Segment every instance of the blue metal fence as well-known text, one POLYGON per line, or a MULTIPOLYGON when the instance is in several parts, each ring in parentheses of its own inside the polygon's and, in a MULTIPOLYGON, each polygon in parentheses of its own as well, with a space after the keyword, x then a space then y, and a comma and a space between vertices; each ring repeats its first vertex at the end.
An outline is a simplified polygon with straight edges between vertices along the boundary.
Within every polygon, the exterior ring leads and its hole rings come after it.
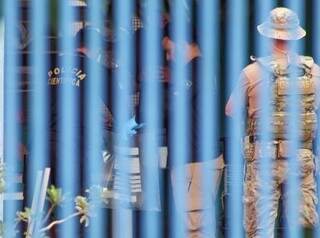
MULTIPOLYGON (((226 3, 209 0, 194 1, 188 0, 169 1, 170 11, 170 27, 169 32, 170 52, 164 50, 162 12, 165 4, 158 0, 138 1, 141 13, 135 9, 134 1, 128 0, 113 1, 112 9, 103 15, 102 7, 105 2, 97 0, 86 1, 87 7, 84 14, 76 11, 69 1, 58 1, 58 52, 53 56, 48 54, 49 0, 29 0, 29 14, 31 42, 27 50, 29 54, 27 62, 23 61, 18 47, 20 15, 20 1, 5 0, 4 5, 4 84, 3 91, 4 99, 3 138, 4 159, 8 173, 24 171, 26 190, 24 206, 29 206, 36 193, 37 171, 52 167, 51 182, 57 184, 66 195, 63 205, 59 206, 56 214, 58 218, 53 234, 59 237, 189 237, 192 213, 198 212, 198 232, 216 238, 221 230, 225 237, 245 238, 244 225, 245 210, 243 205, 244 195, 243 190, 246 162, 243 158, 243 141, 247 119, 241 107, 234 107, 234 119, 229 121, 220 115, 224 106, 224 97, 229 95, 238 82, 241 71, 249 61, 249 48, 258 57, 270 54, 272 46, 271 42, 257 36, 257 32, 250 32, 254 37, 249 38, 251 16, 255 25, 262 22, 273 8, 279 5, 274 1, 255 1, 254 7, 247 1, 230 0, 226 3), (221 218, 218 209, 212 204, 222 196, 213 193, 220 185, 212 178, 218 174, 217 168, 201 167, 199 181, 192 180, 195 175, 186 165, 195 159, 199 164, 211 161, 221 154, 226 159, 225 180, 226 202, 221 213, 225 215, 224 225, 216 225, 221 218), (23 129, 17 121, 17 114, 22 108, 21 102, 27 98, 28 102, 27 118, 28 144, 27 168, 22 168, 19 151, 23 129), (201 59, 194 83, 188 62, 192 46, 190 38, 197 38, 201 59), (80 15, 88 30, 85 34, 86 49, 75 40, 74 23, 80 15), (22 97, 19 91, 22 79, 18 70, 21 64, 30 68, 27 97, 22 97), (160 169, 160 146, 168 146, 170 167, 165 172, 160 169), (203 206, 197 209, 190 208, 191 193, 190 188, 197 182, 198 194, 203 206), (107 131, 102 113, 102 107, 109 107, 113 118, 113 128, 107 131), (54 93, 48 84, 48 70, 54 70, 57 83, 54 93), (102 154, 105 149, 112 155, 106 159, 112 164, 108 180, 102 154), (170 79, 168 83, 163 70, 165 57, 170 57, 169 67, 170 79), (133 21, 137 16, 143 27, 137 31, 132 28, 133 21), (52 132, 52 111, 57 109, 57 125, 52 132), (88 196, 86 202, 75 205, 74 201, 78 195, 88 196), (137 147, 139 163, 135 165, 131 153, 137 147), (101 55, 107 55, 105 61, 115 63, 103 68, 101 55), (226 135, 224 149, 219 148, 222 134, 226 135), (133 95, 141 97, 136 107, 132 101, 133 95), (106 18, 111 19, 112 29, 107 29, 106 18), (193 105, 193 92, 197 95, 197 105, 193 105), (138 196, 133 195, 132 187, 141 192, 138 196), (82 228, 87 218, 91 219, 88 227, 82 228), (85 76, 78 81, 74 81, 80 74, 85 76), (210 212, 208 217, 198 211, 210 212), (194 142, 199 150, 194 154, 194 142), (194 139, 193 127, 198 129, 194 139), (110 182, 115 191, 108 188, 110 182), (84 90, 81 80, 86 82, 84 90), (140 203, 135 209, 133 203, 140 203), (82 63, 83 56, 88 60, 82 63), (52 108, 53 102, 58 108, 52 108), (192 113, 197 113, 197 120, 192 113), (255 47, 248 44, 252 41, 255 47)), ((289 116, 287 132, 290 141, 287 183, 285 189, 286 198, 287 222, 284 226, 284 237, 302 238, 302 227, 299 222, 301 197, 300 164, 297 152, 301 145, 299 134, 300 129, 300 94, 298 84, 292 84, 288 104, 289 116)), ((257 221, 260 237, 272 237, 268 225, 277 226, 268 214, 272 213, 273 185, 273 158, 267 156, 270 142, 274 140, 271 131, 272 110, 270 90, 262 90, 260 97, 261 116, 259 126, 262 158, 258 168, 262 199, 258 203, 257 221)), ((15 224, 17 213, 23 207, 17 202, 6 202, 4 214, 6 237, 13 236, 12 226, 20 233, 24 228, 15 224)), ((313 52, 315 59, 319 59, 317 1, 313 1, 314 6, 312 36, 313 52)), ((299 16, 303 26, 307 17, 304 3, 300 1, 285 1, 284 5, 294 10, 299 16)), ((39 230, 52 221, 42 222, 45 210, 25 218, 39 220, 32 237, 40 237, 39 230)), ((290 50, 294 52, 306 52, 301 42, 290 42, 290 50)), ((4 193, 16 192, 18 187, 10 184, 4 193)), ((242 105, 246 103, 242 93, 236 100, 242 105)), ((267 89, 269 85, 266 80, 261 88, 267 89)), ((292 81, 298 76, 290 73, 292 81)), ((314 232, 317 238, 319 231, 318 227, 314 232)), ((260 78, 271 77, 265 73, 260 78)))

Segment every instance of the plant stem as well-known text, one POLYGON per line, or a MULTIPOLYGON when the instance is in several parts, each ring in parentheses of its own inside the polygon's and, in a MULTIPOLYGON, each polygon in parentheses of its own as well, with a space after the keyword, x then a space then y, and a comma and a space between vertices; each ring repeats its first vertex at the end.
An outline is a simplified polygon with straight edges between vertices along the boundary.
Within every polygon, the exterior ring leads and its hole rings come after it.
POLYGON ((46 217, 43 219, 42 224, 43 225, 45 225, 49 218, 56 206, 55 205, 51 205, 51 206, 48 211, 46 217))
POLYGON ((61 224, 65 222, 74 217, 78 216, 82 214, 81 212, 77 212, 75 213, 74 213, 70 215, 63 219, 54 221, 47 226, 39 230, 39 232, 45 232, 51 229, 53 226, 61 224))

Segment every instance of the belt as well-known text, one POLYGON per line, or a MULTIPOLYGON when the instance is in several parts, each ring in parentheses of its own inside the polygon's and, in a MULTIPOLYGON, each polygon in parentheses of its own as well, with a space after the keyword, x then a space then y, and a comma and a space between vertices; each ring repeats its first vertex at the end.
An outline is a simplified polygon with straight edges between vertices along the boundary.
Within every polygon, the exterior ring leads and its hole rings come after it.
MULTIPOLYGON (((300 141, 299 146, 299 148, 303 149, 307 149, 312 150, 313 148, 313 141, 300 141)), ((254 143, 258 141, 261 141, 261 136, 259 135, 250 135, 249 137, 249 141, 250 143, 254 143)), ((274 139, 276 140, 269 141, 276 145, 280 145, 278 144, 289 142, 288 140, 278 139, 274 139)))

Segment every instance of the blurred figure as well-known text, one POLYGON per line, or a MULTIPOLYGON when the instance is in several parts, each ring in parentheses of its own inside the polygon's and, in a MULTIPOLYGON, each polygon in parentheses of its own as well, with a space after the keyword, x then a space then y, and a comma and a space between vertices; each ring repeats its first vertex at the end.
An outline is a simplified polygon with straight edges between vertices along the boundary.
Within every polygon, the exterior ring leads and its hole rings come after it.
MULTIPOLYGON (((61 91, 62 87, 72 87, 74 97, 70 106, 74 108, 75 119, 72 123, 73 131, 77 132, 76 141, 72 142, 73 148, 69 149, 81 158, 79 161, 75 161, 74 165, 76 170, 81 171, 85 152, 84 150, 86 142, 85 134, 87 126, 85 105, 86 96, 88 88, 88 80, 93 80, 89 70, 90 64, 95 64, 95 70, 100 70, 101 80, 101 85, 104 91, 101 100, 101 106, 95 109, 101 114, 101 119, 98 123, 103 123, 103 113, 108 109, 113 115, 112 98, 112 89, 122 90, 119 83, 115 82, 111 76, 116 73, 117 67, 107 67, 101 63, 101 57, 104 50, 96 47, 90 47, 89 42, 86 38, 89 34, 105 44, 109 43, 102 32, 98 29, 91 27, 85 27, 76 34, 75 38, 76 46, 75 51, 71 54, 59 54, 51 63, 48 73, 48 85, 50 94, 49 99, 51 104, 49 109, 50 117, 50 141, 51 146, 50 150, 51 160, 54 164, 57 159, 59 141, 64 132, 59 129, 59 123, 67 119, 62 117, 58 103, 61 99, 61 91), (74 64, 72 69, 66 69, 61 65, 62 61, 65 57, 74 58, 74 64)), ((137 125, 133 117, 127 122, 122 125, 113 123, 112 128, 105 128, 111 129, 115 132, 120 134, 120 138, 125 139, 136 133, 135 128, 137 125)), ((112 147, 109 143, 109 132, 105 129, 104 133, 107 139, 107 146, 112 147)), ((102 162, 102 158, 96 158, 97 162, 102 162)), ((117 122, 116 117, 113 121, 117 122)), ((64 103, 71 103, 69 102, 61 102, 64 103)))
MULTIPOLYGON (((200 82, 202 79, 198 77, 198 71, 202 62, 201 51, 197 43, 192 39, 187 39, 183 46, 178 46, 169 35, 170 24, 165 27, 162 43, 166 59, 173 65, 176 60, 176 47, 183 47, 186 56, 185 61, 185 69, 187 73, 187 78, 181 81, 184 84, 176 91, 170 90, 166 110, 167 118, 174 114, 173 101, 181 100, 182 95, 186 93, 185 101, 190 111, 188 120, 190 123, 187 129, 190 133, 185 150, 188 151, 187 158, 183 158, 187 163, 182 167, 172 163, 178 159, 172 157, 172 152, 174 144, 170 140, 170 135, 168 144, 169 162, 171 165, 171 177, 175 202, 180 217, 185 223, 187 237, 197 238, 214 237, 213 231, 215 226, 215 217, 213 206, 222 176, 224 165, 224 161, 221 153, 219 141, 212 145, 213 149, 213 153, 210 159, 203 161, 200 158, 201 153, 200 148, 201 139, 199 133, 199 126, 202 122, 200 116, 200 108, 198 108, 200 82), (184 201, 178 201, 179 195, 178 194, 179 188, 186 188, 186 197, 184 201), (210 187, 202 187, 203 180, 210 178, 210 187), (178 176, 178 171, 184 170, 185 177, 178 176), (178 90, 183 90, 183 93, 178 90)), ((217 94, 216 89, 212 88, 211 92, 214 99, 217 94)), ((169 82, 172 88, 174 83, 172 78, 169 82)), ((172 133, 170 129, 170 120, 168 120, 169 124, 168 134, 172 133)), ((212 81, 216 77, 212 74, 212 81)), ((216 104, 211 102, 210 105, 216 104)))

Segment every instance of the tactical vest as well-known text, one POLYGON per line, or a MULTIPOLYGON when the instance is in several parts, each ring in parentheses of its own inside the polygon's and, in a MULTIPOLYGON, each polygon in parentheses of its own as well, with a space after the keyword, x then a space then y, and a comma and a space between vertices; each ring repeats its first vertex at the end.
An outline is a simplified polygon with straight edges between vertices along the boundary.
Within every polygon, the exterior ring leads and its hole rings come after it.
MULTIPOLYGON (((299 126, 299 134, 301 142, 312 142, 313 138, 314 138, 317 124, 316 106, 316 82, 317 78, 313 76, 311 72, 314 62, 312 57, 301 56, 297 56, 298 58, 296 64, 291 64, 284 66, 271 57, 260 58, 256 60, 268 76, 266 76, 268 81, 268 87, 271 91, 272 95, 271 106, 272 113, 270 123, 271 133, 275 141, 276 140, 288 140, 288 126, 290 118, 289 107, 289 96, 290 92, 289 88, 294 79, 298 88, 300 105, 299 110, 300 113, 299 118, 300 125, 299 126), (292 77, 289 76, 292 71, 292 77)), ((247 133, 249 135, 258 135, 258 120, 249 118, 248 122, 247 133)))

